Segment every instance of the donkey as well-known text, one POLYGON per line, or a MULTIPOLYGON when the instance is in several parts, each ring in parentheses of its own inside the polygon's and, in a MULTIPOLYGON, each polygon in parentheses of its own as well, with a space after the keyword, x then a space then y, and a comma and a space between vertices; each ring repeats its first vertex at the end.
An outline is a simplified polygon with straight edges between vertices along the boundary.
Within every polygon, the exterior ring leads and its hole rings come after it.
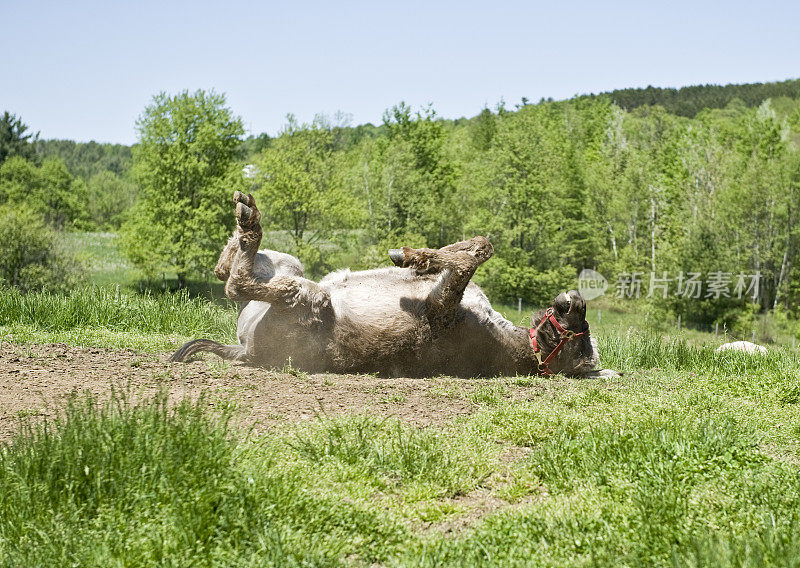
POLYGON ((481 289, 470 280, 476 269, 493 255, 493 246, 482 235, 438 249, 404 247, 388 251, 395 266, 356 272, 345 269, 331 273, 318 282, 304 278, 302 265, 294 256, 270 250, 258 250, 262 238, 261 215, 251 194, 234 193, 237 228, 221 254, 214 273, 225 283, 226 294, 231 300, 244 303, 237 323, 238 345, 225 345, 206 339, 191 340, 173 354, 170 361, 187 361, 199 352, 212 352, 223 358, 259 366, 278 367, 287 364, 309 372, 376 373, 391 376, 429 376, 441 374, 464 377, 561 373, 578 377, 620 376, 612 370, 598 370, 599 356, 585 320, 586 302, 576 290, 558 294, 552 306, 533 317, 534 329, 516 326, 493 309, 481 289))

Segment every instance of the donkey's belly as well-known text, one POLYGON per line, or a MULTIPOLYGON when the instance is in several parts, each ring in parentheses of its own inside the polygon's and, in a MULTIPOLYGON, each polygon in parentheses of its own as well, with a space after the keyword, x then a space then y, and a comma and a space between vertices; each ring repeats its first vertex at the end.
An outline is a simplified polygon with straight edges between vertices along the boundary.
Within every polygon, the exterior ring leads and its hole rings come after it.
POLYGON ((310 371, 322 371, 330 369, 330 363, 325 354, 325 331, 316 326, 302 325, 290 312, 277 310, 265 302, 250 302, 240 314, 238 329, 239 342, 245 346, 248 358, 255 363, 263 366, 280 368, 288 365, 294 368, 310 371))

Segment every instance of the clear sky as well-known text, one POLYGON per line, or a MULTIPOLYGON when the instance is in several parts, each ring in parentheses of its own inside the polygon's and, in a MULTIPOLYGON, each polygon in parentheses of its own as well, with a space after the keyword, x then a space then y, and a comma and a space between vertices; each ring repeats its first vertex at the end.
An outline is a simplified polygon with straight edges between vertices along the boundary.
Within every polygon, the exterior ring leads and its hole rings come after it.
POLYGON ((204 88, 226 93, 229 106, 242 117, 249 133, 278 133, 289 112, 305 123, 317 113, 345 112, 353 116, 352 124, 381 121, 383 110, 403 100, 415 106, 431 103, 443 117, 475 116, 485 104, 493 108, 501 98, 512 105, 525 96, 532 101, 628 87, 776 81, 800 77, 800 0, 711 2, 674 0, 664 2, 562 1, 351 2, 231 1, 34 1, 0 0, 0 108, 16 114, 42 137, 129 143, 136 141, 135 121, 155 93, 204 88))

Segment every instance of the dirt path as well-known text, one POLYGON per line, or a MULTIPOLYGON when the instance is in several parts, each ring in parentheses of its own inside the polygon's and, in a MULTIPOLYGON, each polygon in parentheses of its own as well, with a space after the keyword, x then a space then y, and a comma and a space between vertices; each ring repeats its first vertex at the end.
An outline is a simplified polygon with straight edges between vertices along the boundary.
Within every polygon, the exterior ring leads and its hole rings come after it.
POLYGON ((486 381, 445 378, 421 379, 383 378, 367 375, 308 375, 297 371, 279 372, 226 363, 214 358, 186 364, 167 364, 165 354, 143 354, 128 350, 119 351, 96 348, 73 347, 64 344, 22 345, 4 343, 0 347, 0 440, 8 439, 24 417, 54 417, 69 394, 75 391, 88 391, 105 399, 113 388, 124 389, 129 387, 134 394, 152 392, 161 386, 168 388, 171 397, 197 396, 204 391, 212 405, 236 403, 241 407, 244 422, 257 430, 269 428, 282 421, 311 419, 321 410, 331 415, 343 412, 364 412, 384 416, 392 416, 417 425, 440 424, 475 411, 477 407, 469 396, 486 381))

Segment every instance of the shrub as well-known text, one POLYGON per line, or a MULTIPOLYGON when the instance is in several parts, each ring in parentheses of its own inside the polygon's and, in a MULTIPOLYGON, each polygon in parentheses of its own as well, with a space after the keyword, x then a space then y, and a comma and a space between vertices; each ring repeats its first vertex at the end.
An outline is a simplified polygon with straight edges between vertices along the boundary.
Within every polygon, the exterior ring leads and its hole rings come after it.
POLYGON ((45 290, 56 292, 67 291, 81 282, 84 278, 84 267, 64 247, 57 232, 45 224, 42 218, 26 208, 13 209, 8 206, 0 208, 0 283, 18 288, 24 291, 45 290))
POLYGON ((534 267, 515 264, 503 258, 492 258, 476 276, 476 280, 492 299, 510 302, 514 302, 520 296, 526 304, 545 307, 551 304, 554 298, 561 292, 575 287, 576 277, 575 270, 568 266, 561 266, 542 271, 534 267))

